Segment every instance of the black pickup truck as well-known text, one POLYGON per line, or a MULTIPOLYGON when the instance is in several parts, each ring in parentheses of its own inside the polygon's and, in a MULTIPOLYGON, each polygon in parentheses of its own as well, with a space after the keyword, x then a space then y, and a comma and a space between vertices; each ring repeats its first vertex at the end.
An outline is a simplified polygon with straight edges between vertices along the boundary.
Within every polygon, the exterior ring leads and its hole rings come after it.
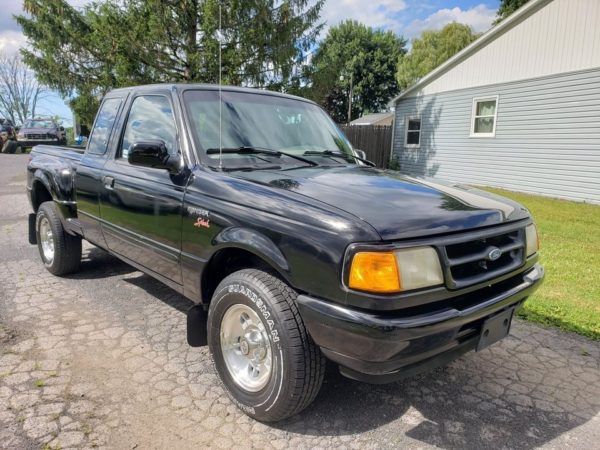
POLYGON ((114 90, 104 98, 85 151, 67 147, 36 146, 28 166, 27 190, 35 214, 30 215, 30 240, 38 245, 42 261, 51 273, 62 276, 79 269, 83 238, 175 289, 194 302, 187 315, 189 345, 208 345, 221 380, 238 408, 261 421, 276 421, 299 412, 313 401, 322 383, 327 357, 349 378, 375 383, 391 382, 446 363, 468 351, 481 349, 507 336, 515 311, 543 280, 543 269, 538 263, 538 235, 529 212, 517 203, 473 188, 404 176, 397 172, 376 169, 353 147, 319 106, 301 98, 256 90, 204 85, 155 85, 114 90))

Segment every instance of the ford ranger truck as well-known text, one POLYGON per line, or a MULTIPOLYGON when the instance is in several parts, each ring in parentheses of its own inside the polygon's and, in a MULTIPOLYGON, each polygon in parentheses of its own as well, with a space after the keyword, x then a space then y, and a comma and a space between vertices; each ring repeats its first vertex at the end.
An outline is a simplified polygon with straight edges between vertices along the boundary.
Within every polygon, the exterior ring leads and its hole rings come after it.
POLYGON ((466 352, 483 349, 508 335, 515 312, 543 281, 543 269, 538 263, 537 231, 529 212, 518 203, 473 188, 406 176, 399 172, 377 169, 354 148, 322 109, 303 98, 258 90, 206 85, 153 85, 113 90, 103 99, 86 149, 36 145, 27 168, 27 191, 34 213, 30 215, 30 241, 38 246, 43 265, 58 277, 76 271, 80 267, 82 238, 173 288, 194 302, 187 314, 187 339, 191 346, 208 345, 226 392, 241 410, 259 421, 277 421, 298 413, 313 401, 321 387, 328 359, 347 377, 370 383, 389 383, 450 362, 466 352))

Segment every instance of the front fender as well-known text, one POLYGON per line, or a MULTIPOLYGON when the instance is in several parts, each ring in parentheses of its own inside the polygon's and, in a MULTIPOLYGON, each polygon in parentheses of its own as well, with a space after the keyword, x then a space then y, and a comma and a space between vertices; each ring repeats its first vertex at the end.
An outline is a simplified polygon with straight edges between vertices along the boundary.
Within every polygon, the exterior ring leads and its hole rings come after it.
POLYGON ((223 229, 212 239, 210 253, 202 256, 194 255, 186 252, 182 252, 182 272, 184 288, 184 295, 196 303, 206 303, 209 299, 203 299, 202 286, 204 285, 203 281, 207 275, 206 270, 209 266, 222 251, 235 250, 242 250, 252 254, 261 259, 275 270, 287 281, 293 285, 290 267, 285 257, 272 240, 255 230, 239 227, 229 227, 223 229))
POLYGON ((289 266, 287 261, 284 256, 272 240, 261 234, 253 230, 239 227, 231 227, 223 230, 218 234, 214 240, 218 250, 223 247, 236 247, 250 252, 263 259, 279 271, 283 273, 289 273, 289 266))

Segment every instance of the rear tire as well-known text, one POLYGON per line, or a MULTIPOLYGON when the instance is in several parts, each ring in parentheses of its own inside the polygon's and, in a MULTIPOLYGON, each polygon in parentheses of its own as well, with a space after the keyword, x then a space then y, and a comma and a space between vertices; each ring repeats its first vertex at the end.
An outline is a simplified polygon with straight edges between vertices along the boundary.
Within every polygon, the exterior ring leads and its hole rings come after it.
POLYGON ((309 405, 319 392, 324 376, 326 364, 325 359, 306 331, 295 302, 297 294, 292 288, 279 279, 265 272, 253 269, 244 269, 230 275, 221 282, 214 293, 209 309, 208 322, 208 343, 216 369, 227 392, 238 408, 254 419, 266 422, 278 421, 297 414, 309 405))
POLYGON ((44 265, 48 271, 55 275, 60 276, 78 271, 81 261, 82 243, 80 237, 71 235, 66 232, 63 227, 56 206, 53 201, 48 201, 41 204, 38 210, 36 218, 36 234, 39 252, 44 265))

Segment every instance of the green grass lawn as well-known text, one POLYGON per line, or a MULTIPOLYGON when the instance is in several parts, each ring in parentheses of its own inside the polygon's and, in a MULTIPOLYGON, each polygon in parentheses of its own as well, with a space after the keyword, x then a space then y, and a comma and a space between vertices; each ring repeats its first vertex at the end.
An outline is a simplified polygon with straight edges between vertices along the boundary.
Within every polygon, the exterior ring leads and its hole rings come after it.
POLYGON ((508 197, 526 206, 531 212, 537 224, 541 242, 541 262, 546 270, 546 279, 541 288, 527 301, 520 314, 525 319, 544 324, 557 326, 562 329, 575 332, 600 341, 600 206, 566 201, 496 189, 486 188, 486 190, 508 197))

